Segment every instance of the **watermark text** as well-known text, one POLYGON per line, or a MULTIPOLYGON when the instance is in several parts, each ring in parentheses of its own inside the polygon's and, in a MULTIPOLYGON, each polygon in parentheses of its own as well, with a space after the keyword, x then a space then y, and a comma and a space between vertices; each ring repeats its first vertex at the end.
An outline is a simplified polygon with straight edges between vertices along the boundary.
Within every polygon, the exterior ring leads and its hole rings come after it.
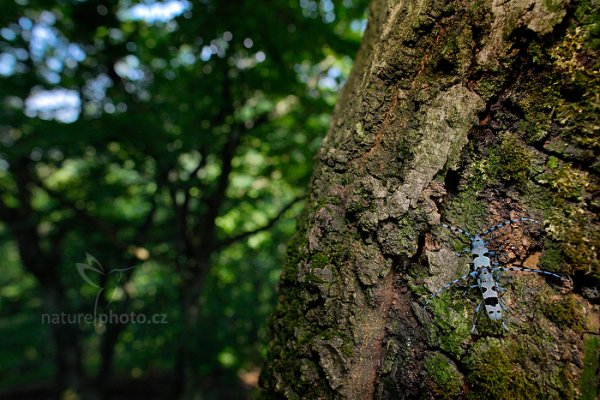
POLYGON ((154 324, 159 325, 164 324, 168 324, 167 314, 156 314, 148 315, 140 313, 113 313, 110 309, 109 312, 97 314, 85 313, 76 313, 72 314, 63 312, 50 314, 46 313, 41 315, 42 319, 42 324, 61 325, 69 325, 92 324, 96 325, 119 324, 154 324))

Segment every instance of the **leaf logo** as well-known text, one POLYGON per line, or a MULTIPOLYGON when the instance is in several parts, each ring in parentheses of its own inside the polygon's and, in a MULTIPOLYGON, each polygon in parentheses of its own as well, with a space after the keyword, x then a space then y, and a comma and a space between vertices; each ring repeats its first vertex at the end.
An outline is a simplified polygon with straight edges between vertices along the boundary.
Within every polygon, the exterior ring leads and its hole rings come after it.
POLYGON ((89 264, 76 263, 77 270, 82 278, 88 283, 93 286, 101 289, 99 285, 98 285, 87 275, 87 271, 93 271, 102 275, 106 275, 102 266, 95 257, 90 254, 86 252, 86 262, 89 264), (99 268, 94 268, 91 264, 96 264, 99 268))
MULTIPOLYGON (((96 314, 100 297, 105 289, 95 282, 88 274, 95 274, 99 276, 104 276, 107 278, 114 274, 118 274, 117 285, 121 280, 124 272, 134 268, 133 267, 118 269, 113 269, 107 272, 104 269, 99 261, 92 255, 86 252, 86 263, 76 263, 77 270, 82 279, 91 285, 99 289, 99 290, 96 296, 94 310, 94 316, 96 314)), ((115 290, 108 303, 105 307, 105 309, 111 305, 115 297, 115 290)))

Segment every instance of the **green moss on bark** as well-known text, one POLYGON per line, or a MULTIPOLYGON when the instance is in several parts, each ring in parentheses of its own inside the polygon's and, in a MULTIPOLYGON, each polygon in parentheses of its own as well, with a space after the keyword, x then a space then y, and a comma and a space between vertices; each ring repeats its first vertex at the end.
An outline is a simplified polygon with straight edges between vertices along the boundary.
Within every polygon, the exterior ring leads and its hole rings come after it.
POLYGON ((589 335, 584 342, 584 346, 585 354, 583 371, 580 383, 582 395, 581 396, 581 400, 593 400, 597 398, 599 385, 598 378, 599 367, 600 339, 596 336, 589 335))
POLYGON ((583 328, 584 322, 581 306, 577 301, 573 295, 570 295, 565 298, 545 305, 544 312, 546 316, 560 327, 573 329, 578 332, 582 332, 583 328))
POLYGON ((433 315, 433 322, 429 327, 428 339, 431 346, 438 347, 448 353, 458 357, 462 356, 467 351, 469 342, 471 338, 470 330, 472 325, 472 304, 464 299, 458 300, 447 294, 432 299, 429 307, 433 315))
POLYGON ((517 338, 511 339, 482 338, 474 345, 469 354, 464 360, 467 371, 467 380, 470 390, 466 398, 473 399, 513 399, 517 400, 532 399, 574 399, 575 395, 573 383, 573 378, 568 370, 560 366, 549 367, 548 352, 534 340, 517 338))
POLYGON ((439 353, 434 353, 427 356, 424 365, 427 372, 433 383, 434 388, 434 392, 437 398, 449 399, 459 395, 462 391, 463 381, 463 377, 458 371, 455 365, 446 357, 439 353))
POLYGON ((488 338, 477 343, 465 361, 466 366, 469 372, 467 376, 467 380, 470 386, 474 390, 470 392, 469 397, 483 399, 506 399, 511 398, 514 391, 512 388, 513 378, 513 363, 508 354, 506 347, 498 339, 488 338))

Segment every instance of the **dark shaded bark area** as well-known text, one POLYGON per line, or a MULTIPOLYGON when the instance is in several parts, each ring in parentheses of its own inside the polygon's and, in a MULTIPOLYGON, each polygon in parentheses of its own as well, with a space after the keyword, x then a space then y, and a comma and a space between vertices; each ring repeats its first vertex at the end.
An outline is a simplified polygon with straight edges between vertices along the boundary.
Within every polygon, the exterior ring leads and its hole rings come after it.
POLYGON ((595 398, 598 385, 598 285, 600 274, 596 251, 600 243, 598 216, 598 41, 598 7, 586 2, 520 0, 511 2, 389 2, 374 0, 371 4, 369 26, 354 69, 336 107, 331 126, 318 155, 308 203, 282 274, 278 305, 271 324, 273 338, 261 382, 267 398, 545 398, 595 398), (571 284, 517 273, 506 278, 509 331, 482 317, 475 336, 470 333, 477 294, 463 295, 459 288, 425 306, 428 294, 468 271, 467 259, 455 256, 461 242, 439 227, 442 221, 476 232, 509 218, 535 217, 543 224, 519 224, 498 232, 491 242, 502 264, 546 269, 573 277, 571 284))

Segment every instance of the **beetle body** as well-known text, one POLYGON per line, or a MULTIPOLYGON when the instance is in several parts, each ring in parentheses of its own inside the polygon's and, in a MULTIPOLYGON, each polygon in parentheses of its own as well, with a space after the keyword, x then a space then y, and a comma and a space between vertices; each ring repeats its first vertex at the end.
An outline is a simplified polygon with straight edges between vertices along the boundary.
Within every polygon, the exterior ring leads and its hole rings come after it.
MULTIPOLYGON (((481 233, 473 235, 463 229, 444 224, 442 225, 453 232, 459 233, 469 238, 470 243, 470 247, 466 252, 470 255, 472 270, 467 274, 451 282, 432 294, 431 299, 443 291, 454 285, 459 283, 464 280, 468 281, 472 278, 476 279, 476 285, 469 286, 479 289, 482 299, 475 311, 475 318, 471 332, 475 331, 477 315, 480 309, 481 305, 484 305, 485 313, 489 319, 496 321, 501 321, 503 317, 503 312, 506 308, 503 303, 498 293, 504 289, 499 286, 494 275, 496 272, 507 271, 511 272, 518 271, 522 271, 548 275, 557 278, 562 278, 560 275, 546 271, 515 267, 505 268, 497 267, 497 263, 492 264, 490 257, 495 252, 490 252, 488 248, 488 244, 483 237, 488 234, 504 226, 521 221, 530 221, 537 223, 535 220, 528 218, 519 218, 517 219, 509 220, 495 225, 481 233)), ((502 322, 503 327, 506 329, 506 325, 502 322)))

